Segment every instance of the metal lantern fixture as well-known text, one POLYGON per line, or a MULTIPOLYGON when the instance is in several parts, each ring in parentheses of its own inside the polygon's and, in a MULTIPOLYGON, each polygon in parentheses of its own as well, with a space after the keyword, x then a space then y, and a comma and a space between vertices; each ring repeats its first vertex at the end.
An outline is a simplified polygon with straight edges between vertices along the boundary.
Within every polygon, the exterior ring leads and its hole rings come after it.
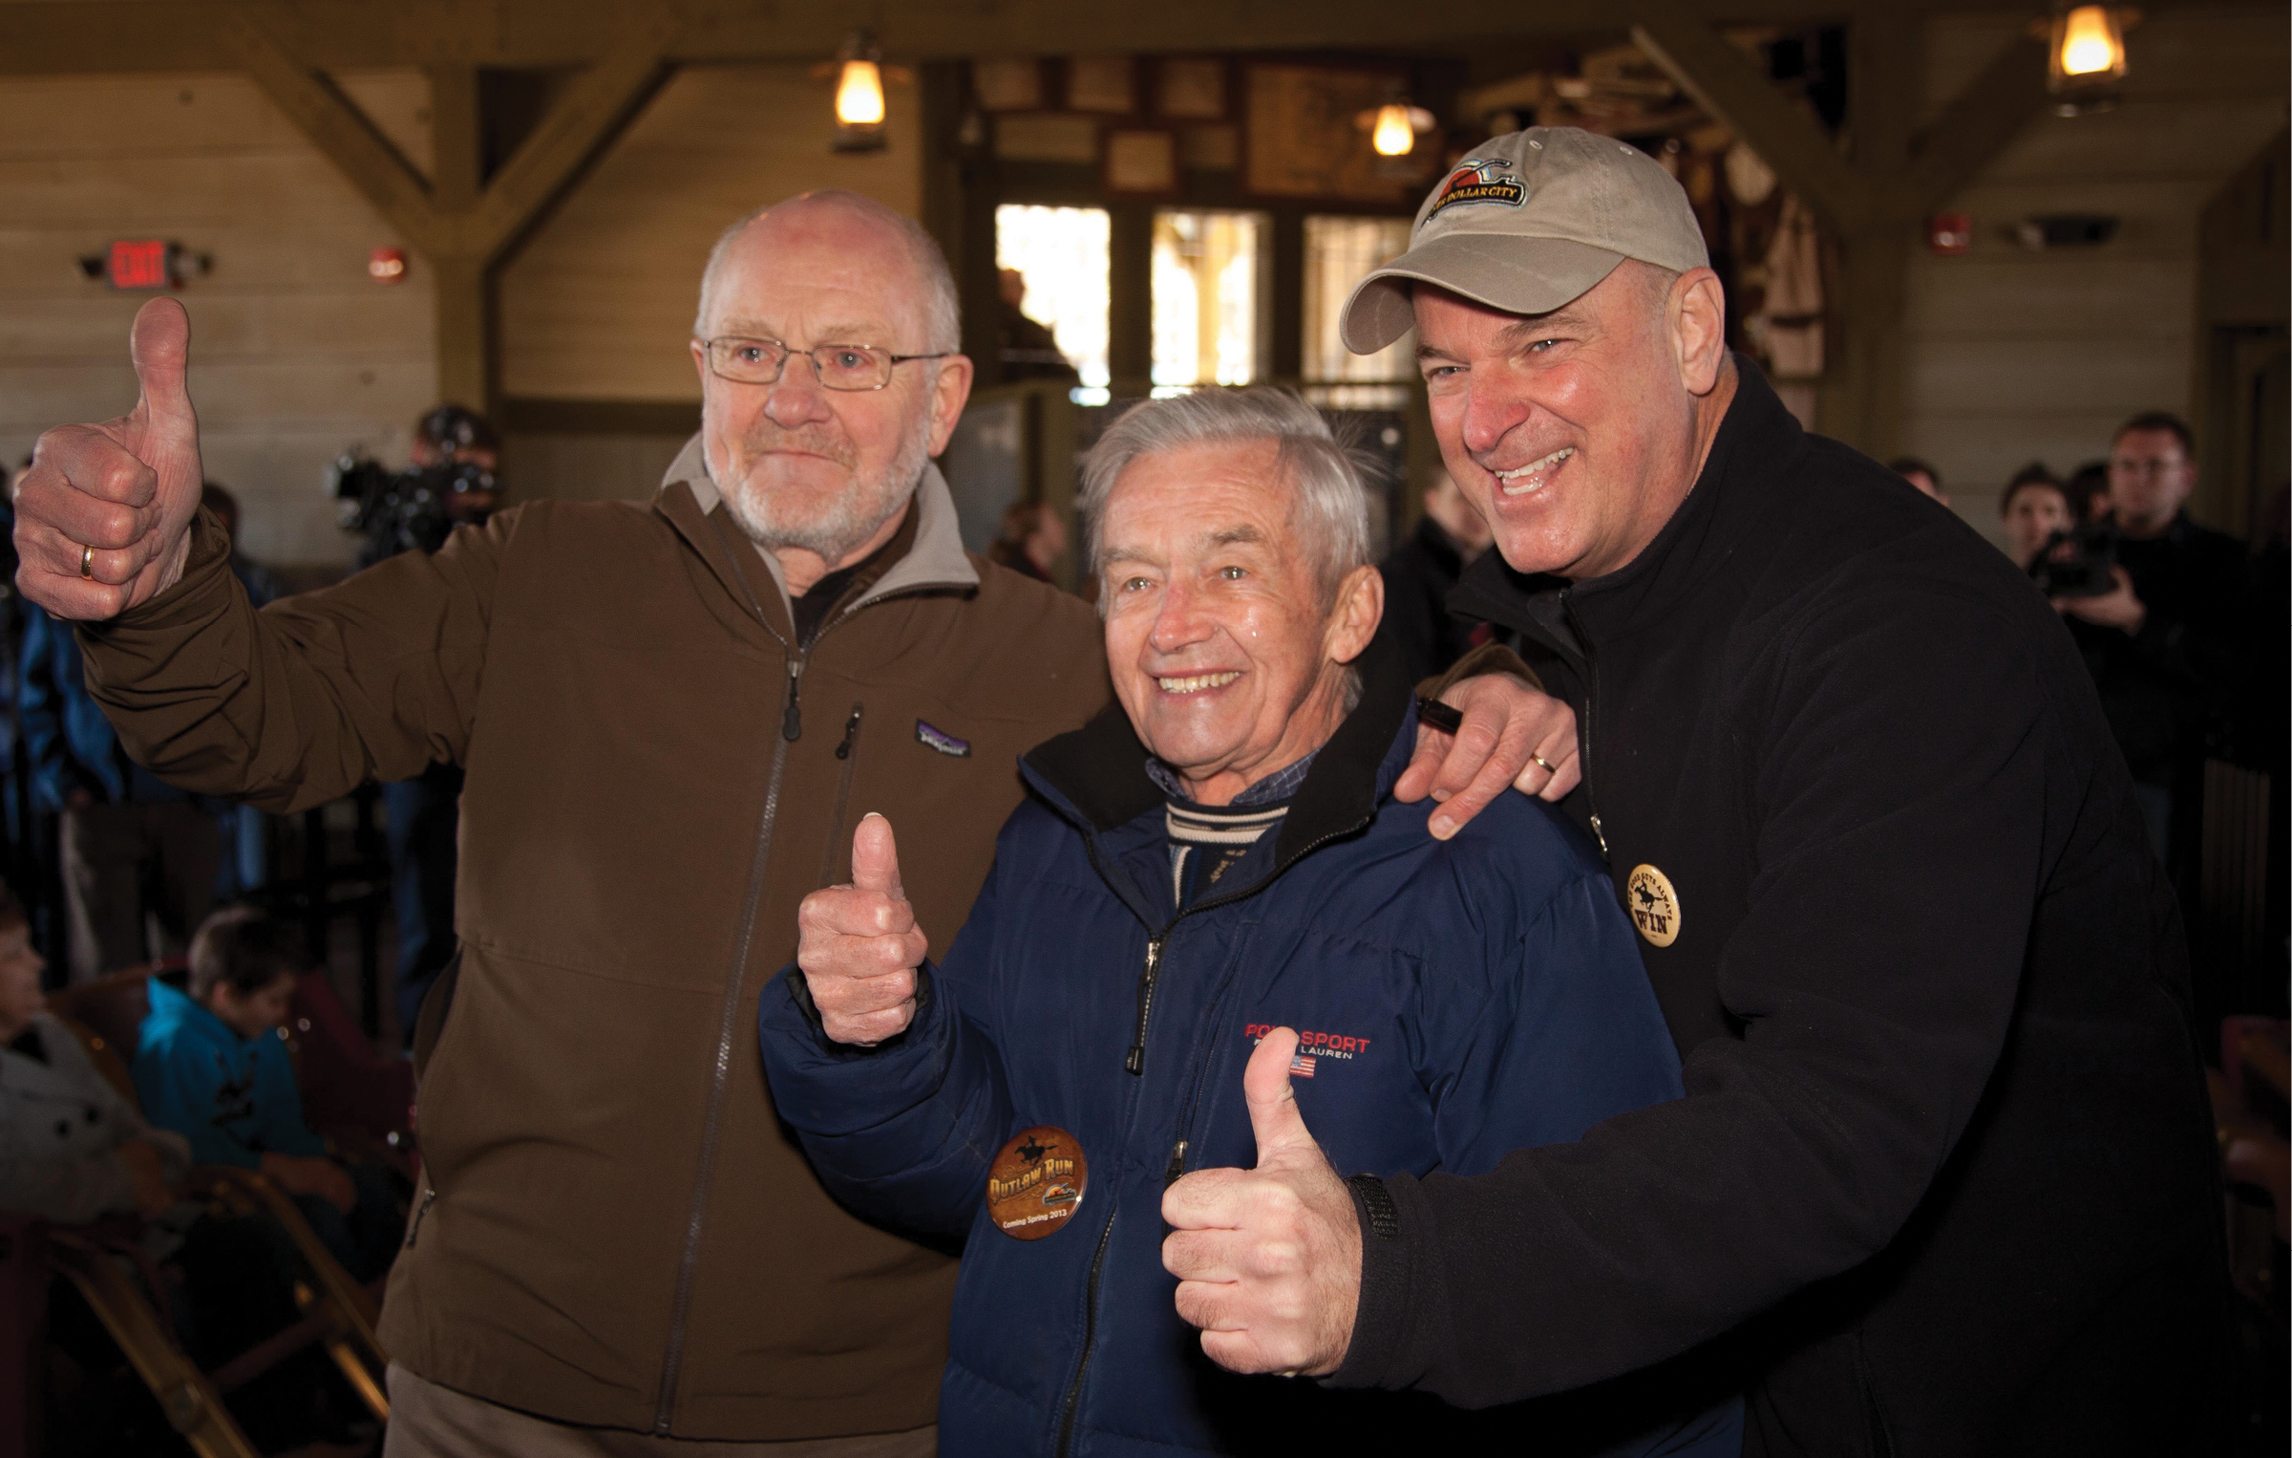
POLYGON ((833 149, 842 153, 878 150, 886 145, 884 126, 886 111, 880 52, 872 36, 866 29, 855 32, 842 51, 835 95, 836 136, 833 149))
POLYGON ((2058 6, 2052 19, 2049 49, 2049 85, 2058 115, 2071 116, 2108 109, 2114 105, 2127 68, 2124 31, 2136 14, 2121 7, 2101 4, 2058 6))

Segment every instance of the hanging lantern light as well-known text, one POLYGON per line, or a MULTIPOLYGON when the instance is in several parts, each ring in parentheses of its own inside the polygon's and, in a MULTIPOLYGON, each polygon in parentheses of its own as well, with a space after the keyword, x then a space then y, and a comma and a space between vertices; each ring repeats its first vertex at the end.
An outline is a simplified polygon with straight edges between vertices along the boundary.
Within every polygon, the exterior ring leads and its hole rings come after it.
POLYGON ((1357 115, 1356 125, 1370 134, 1370 141, 1375 154, 1387 164, 1400 163, 1415 151, 1417 138, 1433 129, 1436 120, 1429 111, 1411 104, 1397 85, 1386 103, 1357 115))
POLYGON ((2127 72, 2124 30, 2134 15, 2116 6, 2099 4, 2064 5, 2057 8, 2051 26, 2048 81, 2058 115, 2069 116, 2104 110, 2116 104, 2118 87, 2127 72))
POLYGON ((865 30, 855 31, 842 51, 835 95, 836 136, 833 148, 840 152, 876 151, 885 145, 884 126, 886 111, 880 53, 871 34, 865 30))
POLYGON ((1414 148, 1416 134, 1409 115, 1410 107, 1396 102, 1378 108, 1373 125, 1372 144, 1378 155, 1386 157, 1403 157, 1414 148))

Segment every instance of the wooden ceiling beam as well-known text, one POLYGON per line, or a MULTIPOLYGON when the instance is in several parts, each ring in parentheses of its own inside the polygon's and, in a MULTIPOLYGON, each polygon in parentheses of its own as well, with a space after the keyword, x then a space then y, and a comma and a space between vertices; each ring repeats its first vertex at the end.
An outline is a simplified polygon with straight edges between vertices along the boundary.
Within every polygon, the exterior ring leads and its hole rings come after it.
MULTIPOLYGON (((236 53, 225 31, 235 15, 253 15, 293 54, 318 70, 450 64, 503 68, 584 66, 609 55, 628 7, 617 0, 302 0, 0 0, 0 75, 236 69, 236 53)), ((1616 35, 1633 6, 1606 0, 1457 0, 1428 11, 1379 0, 1163 0, 1151 6, 1075 8, 1069 0, 884 0, 869 17, 891 59, 914 62, 995 54, 1375 49, 1421 54, 1512 37, 1616 35)), ((844 40, 851 18, 834 7, 759 3, 749 0, 673 0, 658 7, 679 23, 683 34, 670 62, 729 62, 828 58, 844 40)), ((1849 20, 1856 0, 1687 0, 1678 7, 1700 19, 1736 24, 1805 25, 1849 20)), ((1896 0, 1909 12, 2026 12, 2032 0, 1896 0)), ((2257 10, 2272 0, 2239 0, 2257 10)), ((2182 1, 2152 0, 2153 11, 2182 1)))
POLYGON ((1890 203, 1900 215, 1914 220, 1933 212, 1969 183, 2048 105, 2045 43, 2034 37, 2016 38, 1955 97, 1919 140, 1902 185, 1891 190, 1890 203))
POLYGON ((1869 185, 1856 173, 1810 110, 1772 82, 1755 60, 1679 0, 1631 0, 1632 38, 1682 90, 1747 143, 1827 224, 1842 233, 1858 232, 1875 208, 1869 185))
POLYGON ((657 91, 672 71, 666 55, 674 32, 656 11, 653 18, 623 29, 605 58, 587 69, 561 96, 490 182, 462 223, 462 247, 489 260, 499 260, 533 230, 547 210, 563 197, 657 91))
POLYGON ((232 68, 245 71, 263 92, 408 242, 421 251, 434 252, 451 245, 445 221, 433 206, 428 184, 337 87, 289 53, 253 13, 242 11, 231 16, 227 31, 232 50, 232 68))

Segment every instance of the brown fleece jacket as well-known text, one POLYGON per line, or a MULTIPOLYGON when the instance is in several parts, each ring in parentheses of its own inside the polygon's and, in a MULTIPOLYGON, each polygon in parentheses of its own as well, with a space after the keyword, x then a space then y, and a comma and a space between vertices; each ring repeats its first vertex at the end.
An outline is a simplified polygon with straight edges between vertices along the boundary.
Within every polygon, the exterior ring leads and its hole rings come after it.
POLYGON ((936 955, 944 954, 984 876, 998 828, 1019 799, 1018 754, 1085 721, 1109 700, 1097 621, 1080 601, 961 552, 947 490, 934 467, 919 488, 914 547, 794 650, 787 605, 762 557, 706 520, 713 492, 687 468, 651 504, 536 502, 459 533, 436 555, 405 554, 330 589, 253 611, 228 569, 221 532, 202 516, 185 580, 151 604, 82 632, 92 686, 135 757, 180 785, 288 811, 446 759, 466 765, 456 923, 462 954, 419 1093, 426 1186, 391 1282, 381 1334, 397 1360, 431 1381, 560 1420, 710 1439, 789 1439, 900 1430, 932 1422, 954 1262, 857 1220, 825 1196, 769 1107, 755 1035, 758 991, 793 954, 800 898, 846 875, 851 824, 871 809, 893 819, 905 886, 936 955))

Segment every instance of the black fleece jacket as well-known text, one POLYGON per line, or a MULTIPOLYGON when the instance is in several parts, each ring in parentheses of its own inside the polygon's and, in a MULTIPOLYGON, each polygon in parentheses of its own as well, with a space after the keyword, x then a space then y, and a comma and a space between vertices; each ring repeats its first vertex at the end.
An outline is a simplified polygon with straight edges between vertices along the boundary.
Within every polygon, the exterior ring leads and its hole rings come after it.
POLYGON ((1620 572, 1576 584, 1513 573, 1491 552, 1468 572, 1452 603, 1522 634, 1530 661, 1577 710, 1586 776, 1570 807, 1599 834, 1684 1061, 1686 1098, 1604 1122, 1578 1143, 1516 1153, 1491 1175, 1388 1181, 1398 1232, 1364 1231, 1364 1291, 1340 1385, 1417 1387, 1474 1407, 1571 1388, 1665 1362, 1678 1375, 1749 1385, 1751 1453, 2199 1452, 2226 1290, 2208 1113, 2186 1006, 2186 955, 2170 892, 2146 847, 2128 776, 2069 635, 2029 581, 1960 522, 1863 456, 1801 430, 1750 364, 1738 360, 1739 388, 1693 491, 1647 550, 1620 572))

